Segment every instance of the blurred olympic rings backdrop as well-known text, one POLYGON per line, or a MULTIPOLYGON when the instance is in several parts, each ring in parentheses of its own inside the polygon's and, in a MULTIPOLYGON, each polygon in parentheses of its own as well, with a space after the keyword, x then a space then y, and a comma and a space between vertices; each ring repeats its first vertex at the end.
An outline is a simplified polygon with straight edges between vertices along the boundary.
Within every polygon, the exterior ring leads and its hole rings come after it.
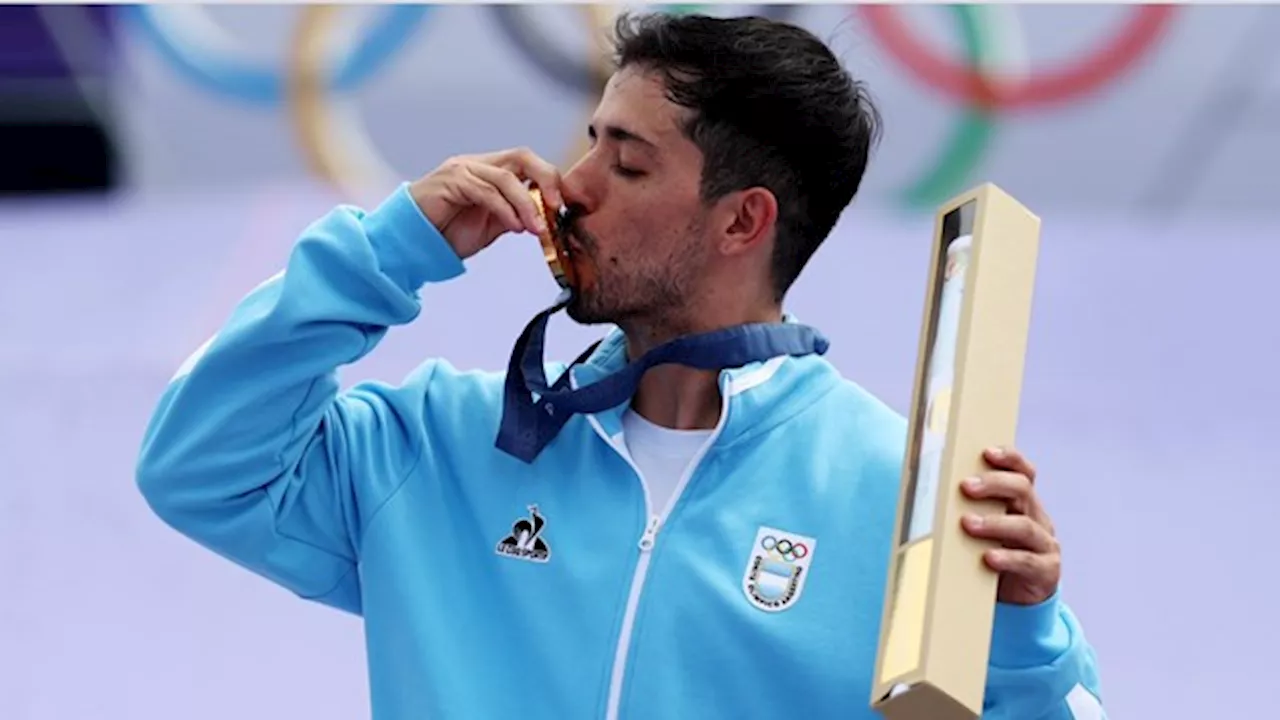
MULTIPOLYGON (((339 42, 343 9, 337 6, 303 6, 284 63, 274 66, 254 61, 223 32, 203 7, 191 5, 128 6, 122 9, 130 27, 186 80, 209 92, 240 102, 287 111, 302 150, 314 171, 354 200, 368 201, 387 191, 399 177, 364 129, 349 101, 350 93, 391 63, 413 40, 434 7, 396 4, 380 7, 362 35, 345 45, 339 42)), ((887 5, 852 6, 850 11, 878 46, 915 80, 960 108, 929 162, 899 190, 898 199, 908 207, 929 210, 966 187, 994 141, 1000 115, 1036 111, 1098 93, 1137 66, 1162 37, 1179 9, 1172 5, 1134 5, 1117 28, 1057 67, 1030 67, 1015 5, 942 5, 960 42, 962 58, 942 56, 905 18, 903 8, 887 5)), ((583 95, 585 109, 594 105, 608 77, 607 57, 602 53, 574 54, 546 32, 546 24, 535 19, 549 7, 536 5, 485 5, 504 38, 551 82, 583 95)), ((795 22, 802 5, 725 6, 667 5, 666 10, 723 14, 756 14, 795 22)), ((581 4, 581 29, 597 41, 621 6, 581 4)), ((566 160, 571 163, 584 148, 579 145, 566 160)))

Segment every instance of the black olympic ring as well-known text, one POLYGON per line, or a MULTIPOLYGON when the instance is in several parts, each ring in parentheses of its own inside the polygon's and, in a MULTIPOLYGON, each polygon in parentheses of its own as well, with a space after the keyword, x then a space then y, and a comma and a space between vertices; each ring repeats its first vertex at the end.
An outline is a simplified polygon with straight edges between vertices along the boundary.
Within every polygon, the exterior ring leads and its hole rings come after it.
MULTIPOLYGON (((597 95, 607 83, 611 72, 608 68, 581 57, 576 57, 565 50, 564 46, 542 32, 530 18, 531 7, 523 4, 492 5, 496 23, 511 44, 518 48, 545 76, 569 90, 588 96, 597 95)), ((749 11, 742 15, 754 15, 785 22, 794 17, 803 6, 794 4, 748 5, 749 11)))
POLYGON ((793 543, 788 539, 784 538, 780 540, 770 535, 765 537, 761 541, 761 547, 767 552, 777 552, 785 561, 790 562, 806 557, 808 553, 808 547, 801 543, 793 543))

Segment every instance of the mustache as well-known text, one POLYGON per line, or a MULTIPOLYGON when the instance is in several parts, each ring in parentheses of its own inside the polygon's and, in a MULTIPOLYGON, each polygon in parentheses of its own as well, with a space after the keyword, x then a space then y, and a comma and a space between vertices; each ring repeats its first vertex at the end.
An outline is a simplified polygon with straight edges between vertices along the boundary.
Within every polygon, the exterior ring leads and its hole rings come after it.
POLYGON ((555 222, 555 231, 561 238, 574 240, 584 248, 589 250, 595 246, 595 238, 581 228, 580 222, 583 212, 582 206, 568 205, 558 215, 555 222))

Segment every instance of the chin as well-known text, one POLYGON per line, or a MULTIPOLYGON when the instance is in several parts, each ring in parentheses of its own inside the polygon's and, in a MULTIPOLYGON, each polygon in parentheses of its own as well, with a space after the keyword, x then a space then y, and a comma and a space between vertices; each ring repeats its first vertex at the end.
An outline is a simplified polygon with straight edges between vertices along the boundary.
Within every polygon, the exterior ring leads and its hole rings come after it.
POLYGON ((612 314, 604 312, 599 308, 594 307, 579 295, 575 295, 565 309, 566 315, 574 321, 582 325, 608 324, 614 322, 612 314))

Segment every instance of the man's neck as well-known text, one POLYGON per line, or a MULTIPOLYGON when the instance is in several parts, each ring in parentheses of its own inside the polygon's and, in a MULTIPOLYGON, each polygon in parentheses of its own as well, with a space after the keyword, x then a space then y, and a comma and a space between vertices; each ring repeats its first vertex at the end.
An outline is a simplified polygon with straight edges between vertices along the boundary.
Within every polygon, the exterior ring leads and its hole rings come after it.
POLYGON ((673 429, 705 429, 714 427, 719 419, 721 404, 718 382, 719 370, 701 370, 673 364, 656 366, 648 370, 641 380, 632 404, 633 410, 654 424, 673 429))
MULTIPOLYGON (((656 425, 677 429, 703 429, 715 427, 719 419, 721 407, 718 370, 700 370, 676 364, 667 364, 650 368, 642 378, 632 402, 632 409, 656 425)), ((635 360, 650 350, 680 336, 707 332, 748 323, 781 321, 781 309, 773 307, 734 316, 674 319, 655 323, 637 323, 623 329, 626 335, 629 359, 635 360)))

